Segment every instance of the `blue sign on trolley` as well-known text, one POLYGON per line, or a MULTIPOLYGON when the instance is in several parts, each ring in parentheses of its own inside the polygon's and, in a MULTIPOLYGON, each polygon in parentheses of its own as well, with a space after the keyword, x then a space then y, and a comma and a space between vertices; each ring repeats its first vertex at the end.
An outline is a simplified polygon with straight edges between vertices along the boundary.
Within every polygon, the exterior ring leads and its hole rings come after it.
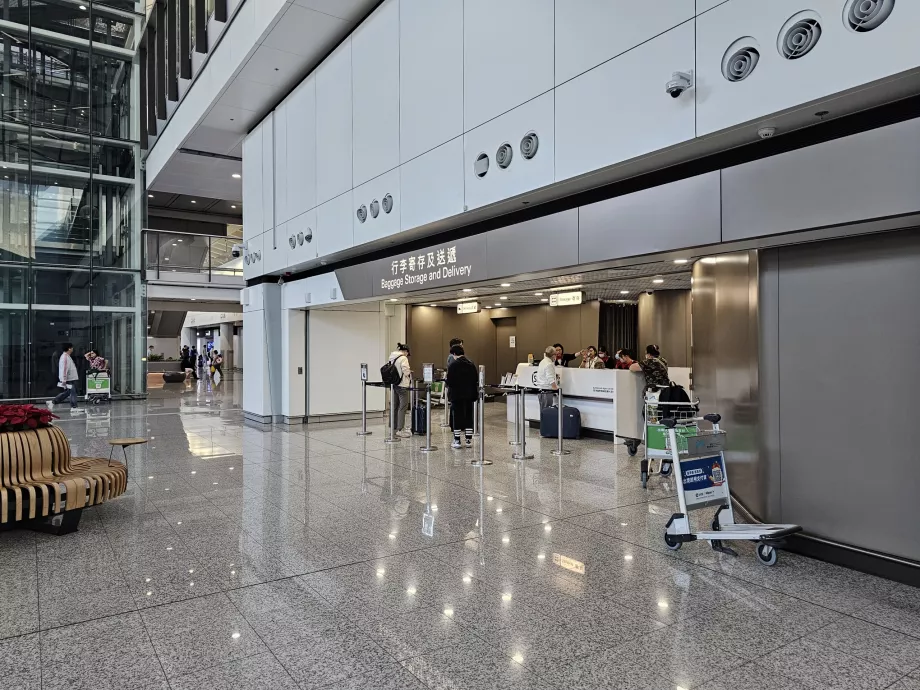
POLYGON ((724 461, 721 455, 715 455, 708 457, 681 461, 680 465, 685 498, 688 507, 697 504, 708 504, 728 497, 728 486, 724 466, 724 461))

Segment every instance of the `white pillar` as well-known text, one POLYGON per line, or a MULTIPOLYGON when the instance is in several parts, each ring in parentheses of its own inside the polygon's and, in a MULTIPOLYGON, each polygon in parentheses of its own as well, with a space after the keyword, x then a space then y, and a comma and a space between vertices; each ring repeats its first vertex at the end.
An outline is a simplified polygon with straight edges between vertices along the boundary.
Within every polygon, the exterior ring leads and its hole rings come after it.
POLYGON ((282 330, 281 285, 262 284, 243 289, 244 354, 243 411, 248 420, 263 423, 270 423, 276 419, 280 422, 282 414, 281 364, 282 356, 282 330))
POLYGON ((280 369, 282 392, 282 415, 286 424, 302 424, 307 413, 306 404, 306 334, 307 316, 306 311, 286 309, 281 312, 281 365, 280 369))
POLYGON ((187 346, 191 349, 196 343, 196 330, 192 327, 183 327, 181 333, 181 347, 187 346))
POLYGON ((219 327, 220 347, 218 351, 223 355, 225 368, 229 368, 232 366, 233 354, 233 339, 232 335, 233 327, 231 323, 221 323, 219 327))

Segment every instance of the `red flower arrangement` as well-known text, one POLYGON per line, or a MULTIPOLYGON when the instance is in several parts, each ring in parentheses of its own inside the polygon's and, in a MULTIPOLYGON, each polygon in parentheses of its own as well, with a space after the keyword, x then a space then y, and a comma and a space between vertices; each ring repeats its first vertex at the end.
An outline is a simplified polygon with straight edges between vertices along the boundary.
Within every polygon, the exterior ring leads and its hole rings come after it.
POLYGON ((59 418, 48 409, 30 405, 0 405, 0 431, 16 431, 33 429, 50 426, 51 420, 59 418))

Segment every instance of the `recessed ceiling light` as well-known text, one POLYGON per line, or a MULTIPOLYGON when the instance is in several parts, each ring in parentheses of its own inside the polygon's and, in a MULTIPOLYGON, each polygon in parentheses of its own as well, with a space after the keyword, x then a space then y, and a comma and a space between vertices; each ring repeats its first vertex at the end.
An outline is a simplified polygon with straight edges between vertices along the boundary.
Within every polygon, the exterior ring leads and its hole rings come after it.
POLYGON ((575 285, 570 285, 558 287, 550 288, 549 291, 557 291, 572 290, 577 289, 583 287, 580 283, 575 285))
POLYGON ((172 243, 172 246, 177 246, 177 243, 172 243))
POLYGON ((687 259, 678 259, 674 260, 675 265, 676 264, 681 265, 688 263, 690 261, 687 259))
POLYGON ((622 290, 621 289, 620 294, 629 294, 629 291, 627 290, 622 290))
POLYGON ((392 302, 396 302, 399 300, 396 298, 390 298, 389 302, 390 301, 392 302))
POLYGON ((487 306, 484 308, 488 309, 492 309, 492 307, 491 306, 487 306))
POLYGON ((191 298, 191 301, 196 301, 196 298, 191 298))
POLYGON ((506 296, 502 296, 498 299, 502 300, 506 300, 509 298, 506 296))
POLYGON ((502 306, 501 303, 495 303, 496 304, 494 306, 498 307, 502 306))
POLYGON ((154 198, 154 195, 152 194, 148 194, 148 198, 154 198))
POLYGON ((434 304, 430 304, 429 307, 435 307, 438 305, 434 304))
POLYGON ((500 287, 511 287, 511 284, 509 283, 504 283, 500 284, 500 287))
POLYGON ((547 298, 543 298, 542 297, 541 302, 547 302, 550 300, 547 298))
POLYGON ((232 176, 233 179, 241 179, 241 174, 237 173, 233 173, 232 176))
POLYGON ((658 279, 654 279, 652 282, 655 284, 661 284, 665 281, 664 280, 660 278, 658 279))
POLYGON ((236 205, 231 205, 231 209, 236 209, 236 205))
POLYGON ((465 293, 471 293, 472 291, 472 289, 466 288, 462 290, 465 293))
POLYGON ((533 295, 539 297, 543 295, 543 293, 541 292, 537 292, 533 295))
POLYGON ((80 5, 79 8, 81 10, 86 10, 86 6, 84 5, 80 5))

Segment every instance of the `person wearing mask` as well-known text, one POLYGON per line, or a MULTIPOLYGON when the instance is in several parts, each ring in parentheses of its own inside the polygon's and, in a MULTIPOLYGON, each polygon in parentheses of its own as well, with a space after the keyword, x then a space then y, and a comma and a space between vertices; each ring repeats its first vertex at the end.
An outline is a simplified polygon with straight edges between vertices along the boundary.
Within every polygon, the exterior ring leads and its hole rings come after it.
POLYGON ((590 369, 605 369, 604 362, 599 358, 597 350, 594 346, 589 346, 580 353, 582 357, 582 361, 579 366, 579 368, 590 369))
POLYGON ((554 395, 551 391, 558 390, 555 359, 559 345, 549 346, 545 349, 544 356, 538 367, 535 382, 538 388, 545 390, 539 396, 541 410, 551 406, 554 400, 554 395))
POLYGON ((554 352, 554 361, 556 366, 567 367, 570 362, 577 358, 578 355, 574 354, 565 354, 563 346, 559 343, 553 344, 554 352))
POLYGON ((613 369, 615 365, 616 360, 610 356, 605 346, 600 346, 598 350, 598 358, 604 363, 604 368, 609 369, 613 369))
POLYGON ((55 404, 63 402, 69 398, 72 412, 77 411, 77 388, 79 381, 79 375, 76 366, 72 357, 73 351, 73 347, 72 343, 64 343, 62 346, 62 353, 58 363, 58 387, 63 389, 61 393, 52 400, 46 403, 49 410, 53 410, 55 404))
POLYGON ((629 371, 645 373, 646 389, 656 391, 660 385, 665 387, 669 385, 669 378, 667 361, 660 355, 660 351, 657 345, 651 344, 647 346, 644 361, 640 362, 632 358, 632 353, 627 350, 621 351, 621 357, 628 362, 629 371))
POLYGON ((622 348, 616 352, 614 359, 614 368, 618 370, 629 370, 631 363, 634 361, 631 349, 622 348))
POLYGON ((473 403, 478 399, 478 370, 475 364, 465 356, 463 345, 456 344, 451 347, 450 352, 454 359, 448 367, 446 378, 448 395, 451 406, 450 423, 454 438, 451 447, 455 449, 461 449, 461 432, 465 437, 465 444, 467 448, 472 448, 473 422, 473 403))
POLYGON ((409 363, 410 349, 406 344, 398 343, 395 350, 391 354, 389 360, 402 372, 402 378, 396 389, 397 398, 396 435, 405 438, 411 437, 411 432, 405 429, 406 415, 410 405, 410 389, 412 381, 411 367, 409 363))

